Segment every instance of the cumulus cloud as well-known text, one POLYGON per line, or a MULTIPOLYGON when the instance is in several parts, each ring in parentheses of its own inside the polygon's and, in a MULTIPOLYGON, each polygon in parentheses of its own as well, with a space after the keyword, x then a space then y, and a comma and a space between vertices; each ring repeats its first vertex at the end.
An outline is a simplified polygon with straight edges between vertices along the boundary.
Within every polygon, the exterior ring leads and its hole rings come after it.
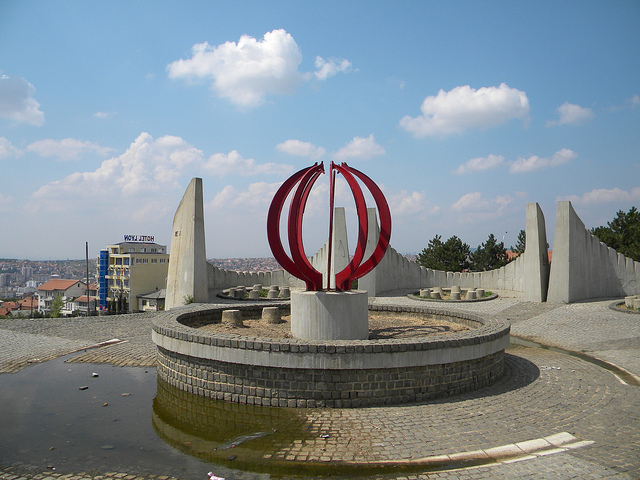
POLYGON ((627 100, 627 102, 630 106, 632 108, 640 107, 640 97, 637 93, 627 100))
POLYGON ((421 107, 422 114, 416 117, 406 116, 400 120, 400 126, 416 137, 423 137, 435 135, 441 136, 460 133, 465 130, 477 128, 488 128, 502 124, 512 119, 527 119, 530 110, 529 102, 525 92, 512 88, 503 83, 496 87, 484 87, 476 90, 467 85, 456 87, 448 92, 440 90, 436 96, 427 96, 423 101, 421 107))
POLYGON ((41 105, 34 99, 35 89, 26 79, 19 77, 12 77, 5 75, 0 75, 0 116, 7 118, 20 123, 25 123, 37 126, 43 125, 45 120, 43 112, 39 109, 41 105))
POLYGON ((216 194, 214 198, 209 204, 213 209, 225 209, 231 207, 235 210, 245 212, 264 212, 266 214, 269 202, 264 201, 273 197, 281 184, 280 182, 273 183, 257 182, 249 185, 246 190, 237 190, 234 186, 230 185, 225 186, 221 191, 216 194))
POLYGON ((286 174, 293 171, 293 167, 289 165, 272 163, 256 164, 255 159, 246 159, 239 154, 235 149, 227 154, 218 153, 211 156, 203 166, 204 170, 212 174, 222 177, 229 174, 233 174, 247 176, 261 174, 286 174))
MULTIPOLYGON (((96 170, 85 172, 76 172, 60 180, 52 182, 39 188, 33 195, 33 209, 45 208, 57 211, 74 211, 80 200, 90 198, 92 202, 92 209, 102 209, 107 208, 132 215, 149 204, 149 194, 158 195, 181 189, 177 180, 189 164, 202 161, 202 152, 189 144, 179 137, 166 136, 155 139, 147 133, 141 133, 123 155, 104 160, 96 170), (144 203, 136 203, 133 198, 144 198, 144 203)), ((162 214, 173 208, 162 197, 158 200, 163 206, 162 214)), ((161 213, 159 208, 156 213, 161 213)))
POLYGON ((606 203, 613 203, 636 202, 640 201, 640 187, 635 187, 628 191, 616 187, 611 189, 599 188, 601 189, 595 189, 580 196, 576 195, 571 195, 558 198, 558 201, 568 200, 575 204, 588 205, 594 205, 606 203))
POLYGON ((520 158, 516 161, 512 162, 509 169, 510 173, 527 173, 547 168, 556 167, 572 161, 577 157, 577 153, 565 148, 560 150, 552 155, 550 158, 544 158, 536 156, 532 156, 527 158, 520 158))
POLYGON ((5 212, 10 211, 13 207, 14 200, 13 197, 9 196, 5 196, 4 194, 0 193, 0 212, 5 212))
POLYGON ((11 144, 11 143, 8 139, 4 137, 0 137, 0 160, 7 158, 16 158, 22 155, 23 153, 21 150, 11 144))
POLYGON ((293 155, 311 157, 309 158, 316 159, 322 157, 326 152, 324 148, 315 146, 311 143, 293 139, 291 139, 277 145, 276 146, 276 150, 293 155))
POLYGON ((325 80, 336 75, 338 73, 344 73, 349 72, 352 68, 351 62, 345 59, 335 59, 333 58, 326 60, 319 56, 316 56, 315 63, 316 70, 314 73, 315 77, 320 80, 325 80))
POLYGON ((93 114, 93 115, 95 118, 102 119, 110 118, 116 115, 116 112, 104 112, 100 111, 93 114))
POLYGON ((415 191, 409 192, 405 190, 401 190, 400 192, 390 194, 386 196, 388 202, 392 217, 410 216, 426 212, 430 214, 438 212, 438 207, 430 207, 426 199, 426 195, 424 191, 419 192, 415 191))
POLYGON ((385 155, 385 149, 375 141, 374 135, 372 134, 368 137, 355 137, 343 147, 338 150, 333 156, 335 160, 362 159, 368 159, 374 156, 385 155))
POLYGON ((182 79, 190 82, 201 80, 211 81, 211 88, 219 95, 240 106, 253 107, 263 103, 265 96, 273 94, 292 94, 302 80, 302 75, 297 69, 302 60, 302 55, 298 46, 292 36, 283 29, 278 29, 264 34, 261 41, 247 35, 241 36, 238 42, 229 42, 213 47, 206 42, 193 45, 191 58, 177 60, 171 63, 167 67, 169 77, 173 79, 182 79))
POLYGON ((47 139, 34 142, 27 147, 28 151, 33 152, 44 157, 55 157, 59 160, 66 161, 78 160, 83 155, 95 153, 101 156, 107 156, 112 149, 107 147, 102 147, 95 143, 87 141, 81 141, 76 139, 68 138, 59 141, 51 139, 47 139))
POLYGON ((494 213, 499 214, 514 200, 508 195, 499 195, 492 199, 484 199, 481 192, 472 192, 462 196, 458 201, 451 205, 451 210, 459 212, 477 212, 494 213))
POLYGON ((487 157, 479 157, 471 159, 458 167, 453 173, 459 175, 467 174, 497 168, 504 162, 504 156, 491 154, 487 157))
POLYGON ((576 125, 581 124, 594 117, 593 111, 589 108, 582 107, 577 105, 566 102, 556 109, 559 119, 552 121, 548 121, 546 125, 549 126, 564 125, 571 124, 576 125))

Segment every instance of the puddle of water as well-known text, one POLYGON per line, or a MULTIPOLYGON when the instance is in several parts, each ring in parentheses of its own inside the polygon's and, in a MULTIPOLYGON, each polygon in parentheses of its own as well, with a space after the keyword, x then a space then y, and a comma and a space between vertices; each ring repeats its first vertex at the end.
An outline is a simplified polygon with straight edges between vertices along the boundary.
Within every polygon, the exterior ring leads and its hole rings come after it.
POLYGON ((115 367, 106 365, 65 363, 63 358, 27 367, 16 374, 0 374, 0 465, 8 466, 18 464, 59 473, 95 472, 124 472, 169 475, 189 480, 206 480, 208 470, 224 477, 235 478, 233 473, 179 452, 158 438, 152 426, 151 406, 156 392, 156 368, 115 367))
POLYGON ((299 478, 333 475, 337 478, 366 478, 372 473, 383 474, 395 469, 362 466, 346 468, 336 464, 296 463, 263 457, 289 447, 297 440, 320 439, 319 426, 310 424, 303 409, 247 406, 207 399, 178 390, 157 379, 156 369, 65 362, 72 355, 44 363, 31 365, 17 373, 0 375, 0 466, 20 465, 54 473, 94 473, 117 472, 140 475, 169 475, 185 480, 206 480, 209 471, 223 478, 244 480, 278 478, 283 475, 299 478))

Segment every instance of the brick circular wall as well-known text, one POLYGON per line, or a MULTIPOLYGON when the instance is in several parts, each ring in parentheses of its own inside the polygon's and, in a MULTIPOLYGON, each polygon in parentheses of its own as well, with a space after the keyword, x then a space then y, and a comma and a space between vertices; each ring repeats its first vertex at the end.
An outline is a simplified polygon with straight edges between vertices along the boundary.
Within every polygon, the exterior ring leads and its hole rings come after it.
MULTIPOLYGON (((355 407, 412 402, 453 395, 487 386, 502 375, 504 350, 509 343, 509 326, 502 322, 474 315, 449 312, 427 308, 409 308, 373 306, 375 310, 403 312, 431 317, 435 316, 470 326, 471 330, 442 336, 379 340, 308 342, 292 339, 268 339, 229 334, 204 333, 192 326, 217 321, 223 308, 212 309, 202 306, 176 312, 166 312, 155 319, 152 336, 157 346, 157 370, 160 378, 171 385, 190 393, 235 403, 287 407, 355 407)), ((241 306, 246 315, 255 315, 261 307, 241 306)))

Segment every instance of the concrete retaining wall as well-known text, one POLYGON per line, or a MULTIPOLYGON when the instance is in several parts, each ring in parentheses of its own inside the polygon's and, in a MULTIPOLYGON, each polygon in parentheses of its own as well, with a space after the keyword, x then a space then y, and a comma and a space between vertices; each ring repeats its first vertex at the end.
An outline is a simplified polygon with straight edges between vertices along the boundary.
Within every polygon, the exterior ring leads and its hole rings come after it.
MULTIPOLYGON (((307 342, 295 339, 270 339, 205 332, 183 325, 214 313, 210 309, 195 310, 155 316, 152 337, 158 348, 158 375, 167 383, 195 394, 237 403, 297 407, 352 407, 417 401, 469 391, 488 385, 503 374, 503 352, 509 343, 509 325, 472 314, 444 313, 447 319, 471 325, 481 325, 477 329, 440 336, 385 340, 325 341, 307 342)), ((443 315, 441 310, 417 307, 404 309, 380 306, 377 310, 392 309, 427 315, 443 315)))
POLYGON ((547 302, 568 303, 591 298, 618 297, 640 294, 640 263, 627 258, 601 242, 587 230, 569 201, 560 201, 558 205, 556 220, 553 256, 551 267, 547 302))

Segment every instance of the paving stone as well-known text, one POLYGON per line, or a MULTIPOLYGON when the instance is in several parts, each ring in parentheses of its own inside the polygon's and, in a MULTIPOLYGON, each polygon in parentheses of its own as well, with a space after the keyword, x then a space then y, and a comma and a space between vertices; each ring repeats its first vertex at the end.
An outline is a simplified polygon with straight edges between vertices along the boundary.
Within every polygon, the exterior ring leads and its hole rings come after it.
MULTIPOLYGON (((427 403, 360 409, 307 409, 302 412, 315 437, 264 454, 263 459, 286 459, 290 461, 411 462, 424 461, 425 467, 435 459, 463 461, 479 451, 501 458, 501 462, 448 471, 417 470, 411 474, 375 476, 381 479, 485 479, 489 478, 550 479, 608 479, 623 480, 640 477, 640 388, 623 384, 608 371, 576 357, 544 349, 513 346, 507 350, 505 376, 493 386, 470 393, 427 403)), ((44 361, 76 351, 72 361, 153 367, 155 363, 155 349, 150 336, 152 313, 91 318, 0 320, 0 372, 14 372, 29 365, 29 361, 44 361), (93 349, 87 347, 117 337, 127 342, 93 349)), ((509 319, 514 334, 550 345, 588 354, 621 366, 640 376, 640 323, 635 316, 609 310, 611 300, 565 305, 525 303, 517 292, 499 292, 499 299, 463 305, 445 304, 442 308, 509 319)), ((61 474, 22 466, 0 465, 0 480, 103 480, 109 478, 140 480, 171 480, 165 471, 146 476, 130 472, 68 473, 61 474)), ((388 295, 371 299, 371 303, 395 307, 424 305, 403 296, 388 295)), ((251 480, 269 478, 264 475, 238 471, 236 478, 251 480)))

